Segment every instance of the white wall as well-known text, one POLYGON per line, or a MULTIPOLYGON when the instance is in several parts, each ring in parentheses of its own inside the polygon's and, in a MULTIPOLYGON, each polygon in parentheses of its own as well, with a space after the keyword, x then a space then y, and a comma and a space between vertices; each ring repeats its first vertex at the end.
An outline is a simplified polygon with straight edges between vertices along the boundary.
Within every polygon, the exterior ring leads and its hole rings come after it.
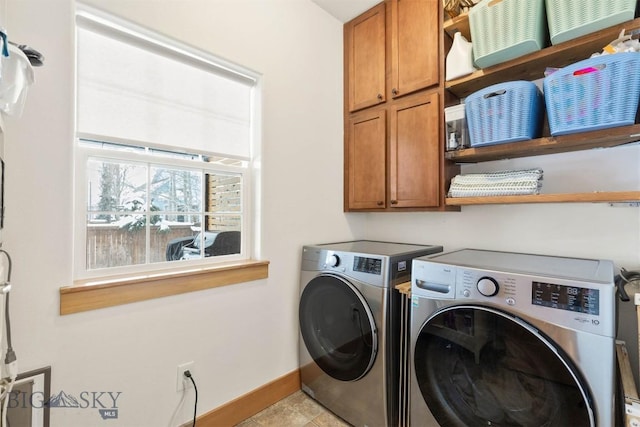
MULTIPOLYGON (((52 365, 52 392, 64 391, 77 397, 83 391, 118 391, 119 420, 103 422, 123 426, 168 426, 181 397, 175 390, 176 366, 187 361, 195 361, 194 375, 199 387, 199 413, 204 413, 297 368, 297 303, 300 251, 304 243, 351 239, 355 235, 349 220, 342 212, 342 24, 308 0, 91 1, 96 5, 263 74, 263 213, 262 258, 270 261, 270 279, 62 317, 58 315, 58 288, 72 283, 72 227, 73 69, 72 64, 73 0, 8 0, 7 29, 11 40, 33 46, 45 55, 45 66, 36 69, 36 79, 21 119, 7 122, 5 152, 7 167, 7 212, 4 247, 14 256, 12 307, 14 344, 22 371, 52 365)), ((103 425, 96 409, 52 409, 53 426, 103 425)), ((193 398, 190 394, 176 420, 184 422, 191 417, 193 398)))
MULTIPOLYGON (((22 371, 52 365, 53 390, 77 395, 84 391, 121 391, 119 420, 108 423, 123 426, 168 426, 181 398, 174 386, 176 365, 195 360, 194 374, 200 390, 199 413, 203 413, 297 368, 297 302, 299 257, 302 244, 362 238, 436 244, 452 250, 463 246, 565 255, 609 258, 632 270, 640 266, 640 224, 638 208, 611 208, 604 204, 567 204, 464 207, 461 213, 342 214, 342 24, 307 0, 90 0, 96 5, 264 74, 262 227, 262 257, 270 261, 270 279, 61 317, 58 313, 58 288, 72 283, 72 93, 73 0, 7 0, 6 26, 10 39, 33 46, 45 55, 45 66, 36 70, 36 83, 31 89, 23 118, 6 122, 4 158, 7 164, 5 248, 14 256, 12 314, 15 347, 22 371)), ((610 150, 486 164, 488 168, 539 166, 545 169, 545 189, 556 190, 638 189, 638 147, 625 147, 610 150), (591 182, 592 176, 603 168, 613 173, 591 182)), ((103 425, 96 409, 52 409, 52 426, 103 425)), ((175 419, 181 422, 189 418, 193 401, 190 395, 175 419)))
MULTIPOLYGON (((368 238, 409 240, 418 243, 442 243, 447 251, 468 247, 580 257, 612 259, 618 266, 632 270, 640 268, 640 209, 604 203, 567 203, 563 204, 497 205, 464 206, 462 211, 432 214, 408 213, 395 215, 367 214, 364 233, 368 238)), ((542 194, 603 191, 640 190, 640 146, 632 144, 619 147, 490 162, 463 166, 462 173, 483 172, 516 169, 540 168, 544 171, 542 194)))

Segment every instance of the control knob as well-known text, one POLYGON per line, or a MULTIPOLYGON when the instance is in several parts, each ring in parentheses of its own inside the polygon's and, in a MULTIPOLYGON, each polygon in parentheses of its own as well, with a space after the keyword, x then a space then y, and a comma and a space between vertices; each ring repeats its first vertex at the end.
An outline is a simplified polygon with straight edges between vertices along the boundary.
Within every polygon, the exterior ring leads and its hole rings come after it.
POLYGON ((340 262, 340 258, 337 255, 333 254, 329 256, 327 260, 327 265, 330 267, 335 267, 339 266, 340 262))
POLYGON ((499 286, 496 280, 490 277, 483 277, 478 280, 477 284, 477 288, 480 293, 484 296, 490 297, 496 295, 499 290, 499 286))

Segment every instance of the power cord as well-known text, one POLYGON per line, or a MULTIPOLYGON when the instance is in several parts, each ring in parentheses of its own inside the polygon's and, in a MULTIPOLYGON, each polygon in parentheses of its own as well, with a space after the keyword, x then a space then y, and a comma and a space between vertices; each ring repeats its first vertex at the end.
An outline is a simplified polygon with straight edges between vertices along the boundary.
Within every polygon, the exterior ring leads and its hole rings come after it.
POLYGON ((630 301, 630 299, 625 289, 624 290, 625 284, 640 280, 640 272, 636 271, 628 271, 621 267, 620 273, 614 278, 614 282, 616 286, 618 295, 621 301, 630 301))
POLYGON ((195 393, 194 413, 193 418, 193 422, 192 426, 195 427, 196 425, 197 406, 198 400, 198 390, 194 379, 192 375, 189 370, 185 370, 184 372, 184 376, 191 380, 192 383, 194 387, 195 393))

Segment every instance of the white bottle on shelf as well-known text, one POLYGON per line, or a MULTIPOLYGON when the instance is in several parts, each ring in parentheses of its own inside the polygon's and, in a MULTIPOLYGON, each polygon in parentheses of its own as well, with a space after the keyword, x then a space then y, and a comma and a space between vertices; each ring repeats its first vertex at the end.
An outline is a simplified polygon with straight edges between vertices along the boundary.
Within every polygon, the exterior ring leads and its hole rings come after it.
POLYGON ((446 71, 445 80, 448 81, 473 73, 477 69, 473 66, 472 47, 472 43, 467 40, 460 32, 455 32, 453 42, 451 48, 446 58, 446 71))

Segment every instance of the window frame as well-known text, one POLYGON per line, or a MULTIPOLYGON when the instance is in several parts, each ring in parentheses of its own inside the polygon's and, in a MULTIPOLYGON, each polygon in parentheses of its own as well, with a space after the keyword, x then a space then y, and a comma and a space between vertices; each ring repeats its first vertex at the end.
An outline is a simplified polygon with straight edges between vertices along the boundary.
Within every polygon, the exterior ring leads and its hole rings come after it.
MULTIPOLYGON (((85 5, 78 3, 76 13, 76 38, 78 26, 99 28, 101 32, 112 32, 113 37, 129 41, 133 38, 150 49, 180 60, 189 66, 205 67, 218 74, 252 82, 251 86, 250 147, 251 154, 244 169, 181 159, 158 157, 143 153, 114 152, 107 150, 80 146, 79 139, 84 138, 101 141, 128 144, 166 150, 172 148, 145 142, 120 140, 112 137, 104 137, 79 133, 76 126, 78 94, 76 89, 74 112, 74 154, 73 241, 73 285, 61 288, 61 309, 66 296, 86 291, 90 288, 123 290, 130 285, 137 286, 141 283, 156 283, 163 278, 178 277, 187 277, 186 283, 197 283, 197 277, 220 275, 222 280, 203 287, 214 287, 238 282, 236 277, 231 279, 228 272, 246 268, 259 273, 245 276, 248 281, 268 276, 268 262, 254 260, 259 256, 260 228, 258 205, 260 184, 261 88, 261 74, 221 59, 216 56, 85 5), (238 174, 242 176, 241 241, 241 254, 188 260, 147 263, 133 266, 88 270, 86 263, 87 211, 87 160, 91 157, 114 161, 127 160, 154 165, 201 170, 212 170, 220 172, 238 174)), ((151 290, 137 300, 154 298, 155 291, 151 290)), ((220 155, 214 151, 196 153, 210 156, 220 155)), ((202 287, 196 284, 185 291, 198 290, 202 287)), ((168 294, 181 293, 186 290, 179 290, 168 294)), ((75 63, 79 61, 76 50, 75 63)), ((156 296, 166 296, 164 291, 156 296)))
MULTIPOLYGON (((209 163, 197 161, 155 156, 144 151, 133 152, 89 147, 81 145, 76 137, 75 158, 75 178, 74 193, 76 197, 74 217, 74 276, 76 280, 84 280, 110 276, 156 272, 168 272, 179 271, 202 266, 209 266, 220 263, 250 259, 251 247, 251 184, 252 180, 250 167, 242 168, 209 163), (218 172, 239 175, 242 181, 241 210, 238 214, 241 218, 241 253, 232 255, 227 255, 190 260, 155 262, 127 266, 89 269, 86 264, 87 238, 88 172, 86 167, 88 159, 95 159, 113 162, 132 163, 152 167, 156 166, 200 171, 204 174, 218 172)), ((202 214, 216 215, 203 207, 202 214)), ((148 246, 148 235, 149 227, 145 241, 148 246)), ((91 140, 96 140, 96 136, 92 136, 91 140)), ((132 142, 131 145, 140 145, 132 142)))

